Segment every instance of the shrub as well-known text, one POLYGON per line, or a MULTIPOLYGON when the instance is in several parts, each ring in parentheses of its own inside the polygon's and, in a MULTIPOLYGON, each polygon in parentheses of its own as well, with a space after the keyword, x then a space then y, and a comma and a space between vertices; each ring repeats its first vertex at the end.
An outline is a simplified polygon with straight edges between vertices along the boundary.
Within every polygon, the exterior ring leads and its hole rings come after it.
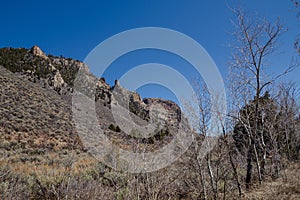
POLYGON ((118 132, 121 132, 121 130, 119 126, 116 126, 116 130, 114 131, 118 132))
POLYGON ((110 126, 108 128, 113 131, 116 131, 116 127, 112 124, 110 124, 110 126))

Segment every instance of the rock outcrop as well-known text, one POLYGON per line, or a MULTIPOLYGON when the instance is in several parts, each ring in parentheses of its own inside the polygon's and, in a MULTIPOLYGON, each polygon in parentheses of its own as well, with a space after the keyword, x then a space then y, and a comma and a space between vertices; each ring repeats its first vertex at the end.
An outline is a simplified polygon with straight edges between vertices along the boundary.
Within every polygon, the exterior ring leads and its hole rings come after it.
POLYGON ((96 101, 102 100, 105 105, 109 105, 111 102, 111 90, 110 86, 106 83, 105 78, 101 78, 97 81, 96 85, 96 89, 95 100, 96 101))
POLYGON ((97 79, 96 77, 89 72, 89 68, 84 63, 77 60, 50 55, 46 55, 38 46, 35 46, 30 49, 18 48, 20 49, 6 48, 0 49, 0 64, 17 75, 41 86, 44 88, 56 91, 62 98, 67 100, 70 105, 71 101, 71 97, 74 89, 74 81, 77 79, 76 76, 79 71, 90 76, 86 79, 90 81, 81 81, 86 91, 90 95, 94 95, 95 100, 98 105, 102 105, 103 107, 100 106, 99 116, 102 117, 102 121, 107 121, 101 125, 107 128, 110 123, 114 123, 111 114, 104 115, 105 112, 109 113, 112 105, 119 105, 129 110, 135 119, 140 123, 153 123, 159 121, 165 121, 166 125, 174 128, 174 130, 179 128, 179 125, 182 119, 180 108, 174 102, 161 99, 150 98, 142 99, 140 95, 133 91, 129 91, 120 85, 120 84, 116 79, 114 86, 107 84, 104 78, 97 79))
POLYGON ((129 109, 130 112, 136 115, 142 119, 152 123, 156 120, 160 120, 165 121, 170 125, 177 127, 181 120, 181 110, 177 104, 169 100, 165 100, 157 98, 148 98, 142 99, 140 95, 136 92, 132 91, 128 91, 126 88, 122 87, 118 81, 115 81, 115 85, 111 87, 106 83, 104 78, 100 78, 96 86, 96 94, 95 101, 102 101, 106 105, 110 107, 110 104, 113 103, 118 104, 125 108, 129 109))
POLYGON ((89 70, 87 66, 83 63, 79 61, 67 58, 52 56, 54 55, 46 55, 38 46, 34 46, 29 50, 22 48, 16 49, 10 48, 6 48, 0 49, 0 64, 20 77, 25 78, 30 81, 42 85, 43 88, 52 89, 59 93, 60 95, 67 96, 71 94, 73 90, 73 82, 75 79, 77 73, 80 68, 88 72, 89 70))
POLYGON ((30 51, 30 53, 31 53, 36 56, 39 56, 46 59, 48 58, 44 52, 37 46, 33 46, 30 51))

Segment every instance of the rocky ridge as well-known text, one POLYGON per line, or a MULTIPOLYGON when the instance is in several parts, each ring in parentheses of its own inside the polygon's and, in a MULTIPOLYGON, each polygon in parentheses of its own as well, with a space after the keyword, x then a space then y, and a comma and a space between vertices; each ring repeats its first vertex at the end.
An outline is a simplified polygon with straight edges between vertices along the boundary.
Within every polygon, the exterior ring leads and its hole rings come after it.
MULTIPOLYGON (((22 48, 17 49, 7 48, 0 49, 0 64, 20 77, 25 78, 32 82, 37 83, 44 88, 54 90, 63 97, 70 96, 73 91, 73 86, 76 75, 79 69, 82 69, 89 74, 89 68, 83 63, 77 60, 49 55, 47 56, 38 46, 34 46, 29 50, 22 48)), ((181 117, 180 108, 174 102, 166 100, 151 98, 142 99, 138 93, 129 91, 121 86, 116 79, 114 87, 106 83, 105 78, 99 78, 96 84, 95 101, 101 100, 105 105, 110 106, 113 94, 118 101, 125 107, 128 107, 131 112, 145 120, 150 120, 150 107, 154 104, 159 104, 170 113, 165 119, 169 120, 173 124, 179 124, 181 117)))
MULTIPOLYGON (((19 49, 9 48, 4 48, 0 49, 0 64, 15 74, 13 75, 19 78, 17 82, 20 83, 20 80, 28 81, 36 87, 40 87, 47 91, 54 92, 56 101, 62 100, 67 115, 66 120, 70 125, 70 129, 62 137, 62 141, 69 141, 63 137, 69 137, 68 134, 75 134, 74 125, 71 118, 71 100, 74 89, 74 83, 78 70, 82 70, 91 77, 96 80, 94 88, 95 88, 94 95, 96 106, 96 111, 100 126, 111 139, 123 147, 128 147, 128 149, 133 149, 133 146, 138 142, 145 144, 152 144, 157 143, 155 147, 150 147, 149 149, 157 148, 164 143, 170 141, 172 137, 172 132, 176 132, 180 128, 180 123, 182 119, 180 108, 174 102, 155 98, 148 98, 142 99, 138 93, 130 91, 120 85, 116 79, 114 87, 105 82, 105 78, 97 78, 90 74, 88 66, 77 60, 50 55, 46 55, 39 47, 35 46, 30 49, 18 48, 19 49), (117 104, 129 109, 131 117, 136 124, 146 125, 155 121, 160 120, 166 122, 163 128, 156 130, 152 137, 140 139, 126 133, 121 130, 116 123, 111 111, 112 104, 117 104)), ((52 148, 59 149, 69 145, 68 142, 58 145, 52 144, 53 147, 45 145, 45 148, 52 148)), ((57 114, 51 114, 46 111, 42 111, 47 115, 41 118, 47 118, 48 114, 55 118, 57 114)), ((78 149, 82 148, 81 143, 77 141, 78 149)), ((13 123, 11 118, 7 118, 6 122, 13 123)), ((48 134, 54 136, 55 129, 48 134)), ((10 116, 11 110, 6 110, 10 116)), ((7 91, 9 88, 2 88, 7 91)), ((187 128, 186 123, 184 123, 185 128, 187 128)), ((43 104, 43 100, 39 101, 43 104)), ((49 124, 46 126, 54 126, 49 124)), ((43 144, 47 144, 45 140, 43 144)), ((30 104, 30 97, 29 102, 26 104, 30 104)), ((10 133, 10 130, 5 131, 10 133)), ((48 136, 43 138, 49 138, 48 136)))

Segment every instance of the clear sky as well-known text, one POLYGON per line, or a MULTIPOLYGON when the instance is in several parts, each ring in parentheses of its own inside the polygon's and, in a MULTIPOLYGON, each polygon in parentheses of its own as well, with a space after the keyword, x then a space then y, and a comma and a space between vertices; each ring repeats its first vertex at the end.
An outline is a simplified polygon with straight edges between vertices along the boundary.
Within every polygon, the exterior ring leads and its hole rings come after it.
MULTIPOLYGON (((232 29, 231 21, 233 15, 227 6, 234 6, 237 1, 209 0, 122 0, 116 1, 110 0, 60 1, 56 0, 48 1, 39 1, 33 0, 21 1, 12 0, 1 2, 1 10, 0 47, 24 47, 29 48, 34 45, 38 45, 48 54, 83 60, 94 47, 109 37, 126 30, 141 27, 163 27, 179 31, 193 38, 203 46, 216 63, 224 78, 228 75, 228 62, 230 58, 230 49, 228 45, 232 39, 229 33, 232 29)), ((288 30, 282 37, 280 41, 280 47, 277 53, 271 61, 272 69, 268 72, 273 73, 283 71, 284 67, 290 63, 291 58, 294 54, 293 43, 299 31, 299 23, 296 17, 295 8, 290 0, 251 0, 243 2, 244 8, 250 12, 256 12, 261 16, 273 20, 279 17, 288 30)), ((193 70, 189 70, 186 63, 175 56, 165 52, 146 50, 132 53, 122 57, 112 64, 111 69, 106 72, 106 77, 109 83, 118 78, 131 67, 148 62, 157 62, 173 66, 187 76, 192 77, 193 70)), ((172 99, 172 95, 156 87, 146 86, 140 90, 143 97, 150 96, 155 96, 172 99)), ((296 81, 300 84, 300 68, 286 78, 296 81)))

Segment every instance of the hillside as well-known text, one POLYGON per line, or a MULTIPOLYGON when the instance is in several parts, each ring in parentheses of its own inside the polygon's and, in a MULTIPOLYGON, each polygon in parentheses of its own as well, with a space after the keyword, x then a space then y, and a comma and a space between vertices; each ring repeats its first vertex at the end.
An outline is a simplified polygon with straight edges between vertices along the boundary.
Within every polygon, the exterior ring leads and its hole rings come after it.
MULTIPOLYGON (((291 150, 296 156, 292 156, 291 162, 285 156, 285 143, 281 145, 279 162, 269 152, 265 165, 265 180, 259 184, 256 168, 253 166, 253 178, 250 189, 246 189, 244 178, 246 174, 246 159, 239 149, 245 150, 243 140, 237 147, 236 138, 229 133, 219 137, 212 151, 202 157, 202 145, 205 138, 209 141, 216 138, 194 133, 188 125, 187 121, 178 105, 171 101, 157 98, 148 98, 142 99, 138 93, 126 89, 116 80, 114 85, 110 85, 106 82, 104 77, 96 77, 89 72, 88 66, 77 60, 45 54, 39 47, 35 46, 30 49, 20 48, 0 48, 0 199, 134 199, 296 199, 300 198, 299 164, 296 145, 291 150), (132 173, 121 171, 105 164, 94 157, 82 137, 90 137, 91 131, 87 131, 81 136, 75 123, 73 112, 81 111, 79 107, 72 108, 72 102, 76 89, 76 75, 80 70, 93 81, 82 81, 88 89, 80 91, 90 97, 95 105, 96 122, 114 147, 135 153, 143 153, 154 152, 166 146, 176 139, 178 130, 191 135, 194 139, 187 151, 174 162, 166 167, 154 172, 132 173), (155 127, 149 135, 143 135, 145 129, 140 128, 158 121, 161 126, 155 127), (120 121, 126 126, 119 126, 115 119, 120 121), (113 109, 118 109, 117 115, 113 116, 113 109), (128 111, 129 117, 123 114, 128 111)), ((298 118, 290 135, 297 136, 298 118)), ((98 145, 99 141, 91 141, 98 145)), ((123 164, 116 159, 117 164, 123 164)), ((141 163, 135 163, 137 167, 141 163)))
POLYGON ((1 132, 0 139, 1 143, 1 154, 16 161, 17 157, 24 162, 28 159, 39 160, 37 156, 42 156, 48 151, 63 151, 76 150, 81 151, 82 147, 73 125, 70 107, 55 91, 47 90, 42 88, 38 85, 17 77, 14 74, 3 67, 0 67, 0 81, 1 87, 0 106, 1 124, 0 128, 1 132), (14 156, 9 156, 9 152, 15 152, 14 156), (24 155, 33 155, 29 158, 24 155))
MULTIPOLYGON (((152 150, 159 148, 163 144, 167 144, 172 138, 171 132, 178 130, 181 119, 181 112, 179 107, 173 102, 160 99, 141 99, 140 95, 135 92, 132 92, 123 87, 116 81, 114 86, 107 85, 104 78, 98 79, 89 73, 88 66, 79 61, 51 55, 46 55, 39 47, 35 46, 30 49, 18 48, 19 49, 7 48, 0 49, 0 57, 1 75, 1 96, 0 101, 1 127, 1 146, 0 151, 5 155, 10 155, 10 151, 21 151, 25 153, 16 155, 21 159, 14 158, 15 161, 34 160, 38 163, 41 160, 34 157, 36 152, 42 156, 48 152, 56 152, 60 154, 62 152, 76 151, 80 154, 86 151, 76 131, 74 122, 72 116, 72 95, 74 91, 73 87, 76 73, 80 69, 95 81, 93 86, 95 89, 92 99, 95 99, 96 112, 99 124, 108 138, 115 144, 124 149, 137 151, 152 150), (159 119, 152 115, 152 119, 164 121, 165 125, 159 129, 155 130, 150 138, 142 138, 126 134, 116 123, 112 111, 112 104, 118 104, 130 111, 130 115, 134 122, 140 125, 144 126, 152 122, 149 117, 153 111, 153 106, 164 110, 157 110, 154 112, 168 112, 163 114, 157 114, 163 117, 159 119)), ((13 159, 11 156, 6 156, 8 160, 13 159)), ((125 117, 126 123, 131 123, 125 117)), ((140 134, 138 130, 135 134, 140 134)))
MULTIPOLYGON (((19 143, 27 144, 21 148, 37 148, 44 151, 52 150, 73 149, 83 149, 77 134, 72 120, 71 99, 73 91, 73 83, 77 70, 83 68, 88 74, 88 67, 79 61, 48 55, 47 57, 39 47, 35 46, 29 50, 21 48, 17 49, 8 48, 0 49, 0 59, 1 71, 1 89, 2 93, 1 98, 1 113, 2 117, 1 122, 3 148, 7 150, 21 147, 19 143)), ((179 108, 174 102, 157 99, 146 99, 143 101, 137 93, 128 91, 117 83, 111 87, 106 83, 104 78, 97 80, 97 84, 95 97, 96 101, 96 111, 98 115, 99 123, 109 137, 114 137, 114 142, 126 138, 124 147, 133 143, 134 138, 128 138, 122 130, 115 131, 116 126, 111 111, 111 101, 118 101, 121 105, 128 101, 131 113, 131 117, 139 124, 145 124, 149 123, 150 115, 149 110, 152 104, 159 104, 169 111, 168 124, 163 130, 159 130, 154 137, 141 143, 154 143, 154 138, 159 138, 162 133, 167 136, 170 132, 169 128, 177 129, 181 114, 179 108), (116 91, 112 100, 112 90, 116 91)))

